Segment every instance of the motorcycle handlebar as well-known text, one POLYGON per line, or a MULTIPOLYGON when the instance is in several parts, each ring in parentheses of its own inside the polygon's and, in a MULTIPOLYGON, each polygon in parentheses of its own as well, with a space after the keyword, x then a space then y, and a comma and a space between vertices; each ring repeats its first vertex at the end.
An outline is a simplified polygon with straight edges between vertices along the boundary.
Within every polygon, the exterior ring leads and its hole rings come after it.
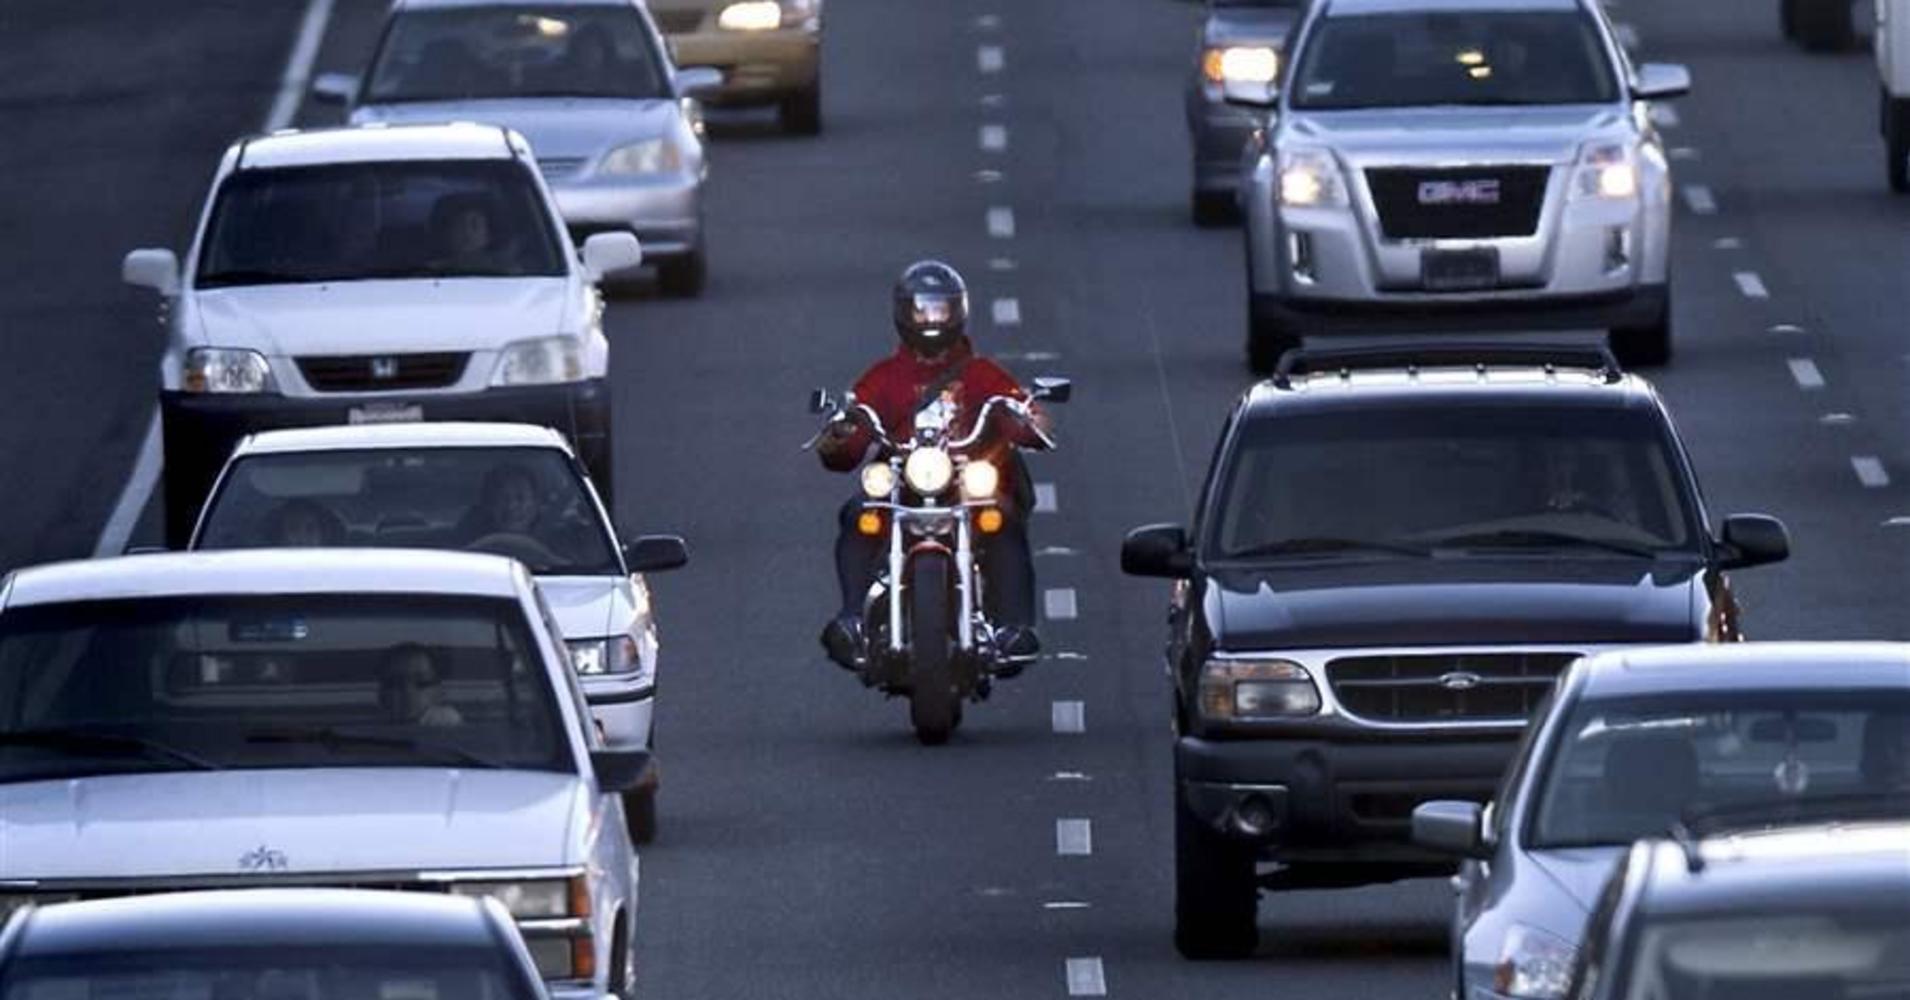
MULTIPOLYGON (((996 395, 985 401, 970 432, 962 438, 951 440, 947 446, 952 450, 964 450, 973 446, 985 436, 998 409, 1004 409, 1023 426, 1032 430, 1045 448, 1055 448, 1055 440, 1034 420, 1032 410, 1026 402, 1012 396, 996 395)), ((837 405, 829 415, 822 431, 805 447, 812 447, 834 424, 843 423, 858 425, 869 431, 885 451, 899 451, 899 445, 889 434, 880 417, 870 406, 847 397, 837 405)))

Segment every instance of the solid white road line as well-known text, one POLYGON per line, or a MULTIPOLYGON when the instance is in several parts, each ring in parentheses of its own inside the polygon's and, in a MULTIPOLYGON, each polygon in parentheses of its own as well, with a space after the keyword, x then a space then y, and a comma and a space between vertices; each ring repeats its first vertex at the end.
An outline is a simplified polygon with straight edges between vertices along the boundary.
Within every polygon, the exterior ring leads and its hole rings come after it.
POLYGON ((1090 819, 1070 818, 1056 820, 1056 851, 1059 856, 1083 857, 1092 855, 1092 833, 1090 819))
POLYGON ((1734 279, 1741 293, 1747 298, 1760 299, 1769 299, 1769 292, 1762 279, 1756 272, 1741 271, 1734 274, 1734 279))
POLYGON ((1681 120, 1677 111, 1671 104, 1665 103, 1652 104, 1649 114, 1652 120, 1659 128, 1664 129, 1676 128, 1680 125, 1681 120))
POLYGON ((1702 215, 1711 215, 1717 212, 1718 206, 1714 196, 1707 186, 1699 184, 1694 184, 1684 187, 1684 193, 1688 208, 1695 214, 1702 215))
POLYGON ((299 27, 292 51, 280 79, 278 90, 262 129, 269 132, 288 127, 303 98, 335 0, 310 0, 299 27))
POLYGON ((1035 495, 1035 513, 1054 513, 1058 511, 1058 498, 1056 484, 1047 482, 1037 482, 1034 487, 1035 495))
POLYGON ((1016 232, 1016 224, 1013 211, 1006 207, 990 207, 986 214, 986 226, 988 234, 992 237, 1000 239, 1009 239, 1014 237, 1016 232))
POLYGON ((1868 488, 1882 488, 1890 485, 1891 480, 1880 459, 1874 456, 1858 455, 1850 459, 1852 467, 1861 484, 1868 488))
POLYGON ((980 126, 978 138, 980 148, 985 151, 998 153, 1005 151, 1008 145, 1008 131, 1006 126, 998 124, 988 124, 980 126))
POLYGON ((1060 621, 1077 619, 1078 611, 1076 593, 1073 588, 1054 588, 1046 591, 1044 595, 1044 606, 1045 616, 1051 620, 1060 621))
POLYGON ((1069 996, 1107 996, 1107 988, 1102 960, 1098 957, 1067 958, 1065 965, 1065 973, 1069 996))
POLYGON ((977 64, 979 71, 985 74, 992 74, 1001 72, 1005 65, 1005 56, 1003 48, 998 45, 985 45, 979 47, 977 51, 977 64))
POLYGON ((1058 734, 1080 734, 1085 732, 1085 704, 1080 701, 1057 701, 1052 703, 1051 715, 1053 731, 1058 734))
POLYGON ((1792 377, 1800 389, 1809 391, 1823 389, 1826 383, 1823 375, 1812 359, 1806 358, 1792 358, 1787 361, 1792 377))
POLYGON ((993 300, 991 307, 991 314, 994 324, 998 327, 1018 326, 1021 322, 1021 312, 1018 299, 1010 296, 993 300))
POLYGON ((124 551, 143 511, 157 484, 162 471, 161 420, 156 408, 152 413, 133 468, 97 541, 92 555, 96 558, 119 555, 124 551))

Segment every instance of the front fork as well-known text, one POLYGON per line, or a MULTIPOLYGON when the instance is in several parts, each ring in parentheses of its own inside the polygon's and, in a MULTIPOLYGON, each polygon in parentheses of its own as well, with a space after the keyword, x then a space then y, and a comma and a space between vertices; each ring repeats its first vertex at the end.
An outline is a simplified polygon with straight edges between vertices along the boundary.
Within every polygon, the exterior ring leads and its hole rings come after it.
MULTIPOLYGON (((974 621, 975 617, 975 563, 972 532, 972 520, 967 509, 955 512, 957 586, 959 602, 956 634, 958 648, 966 652, 975 649, 974 621)), ((898 513, 891 518, 888 558, 888 586, 891 597, 888 603, 889 628, 888 632, 890 652, 903 653, 907 643, 904 624, 905 574, 908 555, 904 542, 904 518, 898 513)))

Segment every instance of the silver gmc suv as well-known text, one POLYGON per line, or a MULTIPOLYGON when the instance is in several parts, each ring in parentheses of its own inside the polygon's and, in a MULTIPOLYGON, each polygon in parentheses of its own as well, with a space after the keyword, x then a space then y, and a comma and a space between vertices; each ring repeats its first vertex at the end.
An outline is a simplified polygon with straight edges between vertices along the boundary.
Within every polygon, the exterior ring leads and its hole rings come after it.
POLYGON ((1663 363, 1671 353, 1669 246, 1672 197, 1668 164, 1647 103, 1686 93, 1690 74, 1679 65, 1632 65, 1596 0, 1324 0, 1315 4, 1289 48, 1289 68, 1279 82, 1227 82, 1229 100, 1276 109, 1274 123, 1247 144, 1243 198, 1248 228, 1249 362, 1263 373, 1304 333, 1456 326, 1605 328, 1627 364, 1663 363))

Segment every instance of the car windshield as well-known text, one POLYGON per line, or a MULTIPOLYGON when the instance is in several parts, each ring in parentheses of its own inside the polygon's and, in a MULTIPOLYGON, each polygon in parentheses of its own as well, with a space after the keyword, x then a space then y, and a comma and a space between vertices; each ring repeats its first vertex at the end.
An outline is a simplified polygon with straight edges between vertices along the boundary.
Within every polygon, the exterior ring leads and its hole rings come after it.
POLYGON ((137 599, 45 605, 6 611, 0 618, 0 783, 158 770, 331 767, 494 767, 563 771, 573 770, 550 677, 516 600, 356 593, 137 599))
POLYGON ((1522 550, 1600 557, 1651 557, 1696 552, 1696 516, 1664 422, 1650 409, 1441 406, 1341 408, 1252 421, 1242 429, 1221 483, 1207 541, 1207 557, 1221 560, 1313 555, 1344 550, 1424 554, 1434 548, 1496 554, 1522 550))
POLYGON ((484 277, 562 277, 566 272, 562 252, 542 197, 526 167, 512 160, 487 160, 373 162, 240 170, 221 185, 203 243, 195 284, 200 288, 378 279, 484 277))
POLYGON ((0 990, 2 1000, 354 1000, 536 1000, 539 992, 507 962, 507 954, 495 948, 363 945, 327 946, 273 944, 269 947, 171 948, 161 952, 63 952, 58 954, 17 956, 9 961, 0 990))
POLYGON ((1297 109, 1326 110, 1454 105, 1549 105, 1611 102, 1618 98, 1618 88, 1604 44, 1591 18, 1577 11, 1442 10, 1343 15, 1322 19, 1307 41, 1291 86, 1291 106, 1297 109))
POLYGON ((1565 722, 1539 771, 1544 776, 1526 844, 1534 849, 1624 845, 1645 837, 1664 835, 1680 822, 1701 830, 1708 824, 1757 826, 1787 819, 1869 814, 1880 805, 1910 814, 1910 696, 1871 690, 1748 692, 1724 690, 1580 704, 1565 722))
POLYGON ((553 97, 582 98, 661 99, 670 97, 664 66, 636 7, 629 5, 530 5, 516 6, 474 6, 461 9, 406 11, 394 17, 379 49, 363 100, 367 103, 438 101, 553 97))
POLYGON ((541 575, 615 575, 623 572, 610 532, 575 463, 553 448, 436 448, 420 447, 252 455, 237 460, 207 506, 194 547, 208 549, 311 547, 455 549, 511 556, 541 575))
POLYGON ((1715 997, 1742 1000, 1910 1000, 1910 901, 1900 899, 1867 909, 1850 908, 1823 912, 1725 915, 1646 925, 1641 934, 1627 987, 1620 995, 1632 1000, 1677 1000, 1715 997))

